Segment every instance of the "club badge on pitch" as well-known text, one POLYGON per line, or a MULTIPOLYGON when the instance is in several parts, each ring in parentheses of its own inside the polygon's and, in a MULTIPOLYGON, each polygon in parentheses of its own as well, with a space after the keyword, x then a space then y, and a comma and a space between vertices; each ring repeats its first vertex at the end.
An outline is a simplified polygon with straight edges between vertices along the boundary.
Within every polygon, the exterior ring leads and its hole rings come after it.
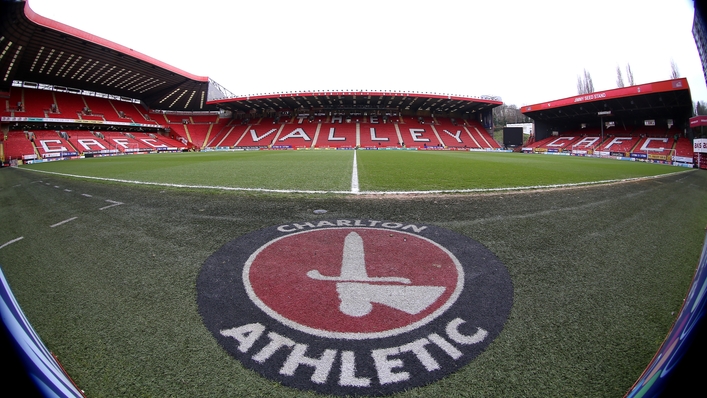
POLYGON ((436 226, 371 220, 344 219, 283 224, 252 233, 226 244, 205 262, 197 283, 199 309, 205 324, 224 349, 248 367, 283 384, 302 389, 342 395, 381 395, 431 383, 469 363, 500 333, 512 305, 512 286, 506 269, 495 256, 480 244, 466 237, 436 226))

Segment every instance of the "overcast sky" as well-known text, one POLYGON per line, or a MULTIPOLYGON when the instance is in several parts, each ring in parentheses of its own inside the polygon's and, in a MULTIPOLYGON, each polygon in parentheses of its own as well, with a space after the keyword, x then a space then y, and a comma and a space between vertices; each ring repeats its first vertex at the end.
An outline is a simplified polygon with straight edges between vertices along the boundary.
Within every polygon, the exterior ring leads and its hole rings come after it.
POLYGON ((707 101, 707 90, 692 33, 693 4, 691 0, 595 0, 588 2, 560 0, 509 1, 385 0, 328 1, 324 0, 210 0, 206 1, 142 0, 105 1, 87 0, 30 0, 30 7, 39 14, 128 47, 193 74, 210 77, 235 94, 253 94, 287 91, 329 90, 388 90, 500 96, 508 104, 533 104, 577 95, 577 76, 588 70, 596 91, 616 88, 617 66, 625 73, 626 64, 630 64, 636 84, 670 79, 672 59, 677 65, 681 76, 688 78, 693 100, 707 101))

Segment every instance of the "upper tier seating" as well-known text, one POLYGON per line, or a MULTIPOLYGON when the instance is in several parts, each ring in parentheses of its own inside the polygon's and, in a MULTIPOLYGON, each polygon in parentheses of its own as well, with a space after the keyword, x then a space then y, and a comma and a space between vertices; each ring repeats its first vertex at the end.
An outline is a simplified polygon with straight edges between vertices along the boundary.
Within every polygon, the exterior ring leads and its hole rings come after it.
POLYGON ((57 110, 54 97, 55 92, 36 89, 12 87, 11 91, 10 100, 6 102, 2 109, 2 116, 27 117, 39 118, 52 117, 60 117, 52 114, 57 110), (21 110, 17 110, 17 106, 18 102, 22 104, 21 110))
POLYGON ((78 119, 82 116, 87 116, 87 120, 96 120, 91 117, 92 113, 85 101, 83 96, 79 95, 60 92, 55 92, 54 95, 56 99, 56 102, 60 115, 55 117, 58 117, 72 119, 78 119))

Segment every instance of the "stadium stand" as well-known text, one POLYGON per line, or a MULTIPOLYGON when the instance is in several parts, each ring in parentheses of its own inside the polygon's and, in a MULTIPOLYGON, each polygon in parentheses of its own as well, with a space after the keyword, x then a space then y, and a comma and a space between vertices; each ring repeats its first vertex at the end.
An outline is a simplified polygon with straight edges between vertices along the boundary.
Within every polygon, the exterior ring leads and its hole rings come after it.
POLYGON ((129 102, 109 100, 118 115, 118 119, 112 119, 115 121, 139 123, 155 124, 157 123, 147 117, 147 113, 145 109, 140 110, 141 106, 137 104, 129 102))
POLYGON ((291 124, 289 123, 283 124, 283 129, 280 130, 272 141, 272 148, 311 148, 316 143, 314 139, 317 137, 319 130, 320 124, 305 122, 291 124))
POLYGON ((112 145, 103 139, 103 135, 100 133, 94 133, 87 131, 71 130, 63 132, 68 136, 68 140, 74 148, 76 148, 79 154, 95 153, 102 154, 117 153, 119 152, 115 145, 112 145))
POLYGON ((13 88, 11 91, 10 100, 6 102, 6 106, 3 110, 3 116, 20 117, 35 117, 42 118, 50 116, 56 108, 53 92, 42 90, 26 88, 13 88), (17 110, 17 104, 22 104, 21 110, 17 110), (11 104, 15 104, 14 108, 11 104))
POLYGON ((683 78, 669 80, 603 91, 590 95, 582 95, 522 107, 522 113, 534 121, 534 136, 522 148, 522 152, 554 153, 667 163, 683 167, 694 166, 690 144, 697 130, 693 128, 690 116, 693 111, 688 82, 683 78))
POLYGON ((466 148, 479 149, 483 147, 475 140, 467 128, 463 124, 461 125, 448 118, 437 118, 436 120, 439 125, 433 126, 444 143, 447 148, 466 148))
POLYGON ((114 122, 124 121, 125 118, 121 118, 111 101, 102 98, 90 96, 82 96, 87 108, 91 110, 91 115, 100 115, 104 120, 109 121, 116 121, 114 122))
POLYGON ((3 156, 8 161, 22 159, 34 159, 38 157, 38 154, 28 136, 31 133, 22 131, 12 131, 7 134, 7 138, 3 140, 3 156))
MULTIPOLYGON (((285 108, 270 112, 270 117, 244 115, 222 117, 218 112, 177 112, 149 111, 141 104, 102 97, 24 87, 13 87, 1 110, 4 117, 38 117, 44 120, 80 120, 89 124, 85 126, 49 126, 44 129, 37 125, 28 128, 18 123, 9 127, 10 134, 3 141, 2 155, 6 159, 54 158, 88 154, 111 154, 162 150, 252 148, 298 149, 319 148, 351 148, 358 147, 372 149, 395 148, 421 149, 494 150, 502 147, 479 121, 439 116, 394 115, 382 116, 378 113, 315 111, 296 114, 285 108), (132 125, 155 126, 153 131, 124 128, 132 125), (34 147, 28 135, 36 138, 34 147), (99 123, 96 128, 90 123, 99 123)), ((668 161, 674 155, 688 160, 693 155, 689 139, 678 140, 682 133, 676 128, 638 125, 606 128, 603 133, 596 127, 571 130, 526 144, 524 150, 538 152, 569 152, 575 154, 603 153, 618 156, 668 161)))
POLYGON ((226 148, 235 147, 238 142, 248 131, 249 126, 244 126, 239 124, 237 125, 230 123, 223 127, 222 132, 220 133, 210 142, 209 147, 215 148, 219 148, 223 147, 226 148))
POLYGON ((73 119, 97 120, 92 115, 92 111, 87 105, 83 97, 84 96, 60 92, 55 92, 54 95, 58 109, 59 117, 73 119))
POLYGON ((403 115, 395 109, 369 111, 347 110, 312 110, 273 107, 259 112, 229 111, 171 111, 150 109, 144 103, 127 98, 60 87, 49 86, 40 88, 33 83, 23 84, 10 89, 1 111, 8 130, 13 132, 11 139, 3 139, 2 159, 59 159, 90 154, 94 156, 149 151, 176 150, 214 150, 254 148, 297 149, 327 148, 412 149, 496 149, 501 147, 478 121, 432 115, 403 115), (25 131, 36 133, 39 140, 33 147, 31 141, 13 133, 25 131), (31 122, 28 118, 40 119, 31 122))
POLYGON ((675 156, 679 157, 688 158, 692 158, 694 155, 694 149, 691 140, 682 138, 684 139, 678 139, 675 143, 675 156))
POLYGON ((410 148, 440 147, 444 144, 441 142, 439 137, 433 129, 430 124, 425 124, 425 120, 421 117, 417 118, 408 116, 403 118, 403 124, 398 125, 405 147, 410 148))
POLYGON ((359 128, 360 146, 364 148, 371 148, 388 147, 397 148, 401 147, 402 139, 400 132, 398 123, 388 122, 380 123, 378 119, 374 118, 369 120, 371 122, 361 125, 359 128))
POLYGON ((603 140, 599 129, 584 129, 565 132, 556 136, 551 136, 524 146, 524 150, 543 153, 564 152, 581 155, 588 154, 601 154, 608 156, 643 159, 659 161, 672 161, 674 157, 684 160, 693 157, 692 145, 689 139, 680 139, 681 132, 674 127, 670 129, 651 126, 626 126, 618 129, 609 129, 605 131, 603 140))
POLYGON ((78 150, 68 141, 68 136, 64 131, 64 135, 60 131, 44 130, 46 131, 36 130, 32 132, 34 136, 34 140, 33 140, 41 158, 58 158, 68 156, 75 156, 78 154, 78 150))
POLYGON ((205 147, 210 148, 217 148, 221 146, 221 142, 226 139, 235 128, 236 126, 235 119, 225 119, 223 120, 219 119, 219 122, 215 126, 212 131, 208 138, 208 141, 205 141, 205 147))
POLYGON ((499 149, 502 147, 481 124, 477 121, 469 121, 468 125, 466 128, 481 146, 483 148, 495 149, 499 149))
POLYGON ((360 124, 358 123, 321 123, 318 132, 316 146, 320 148, 352 148, 356 146, 362 141, 358 139, 360 124))

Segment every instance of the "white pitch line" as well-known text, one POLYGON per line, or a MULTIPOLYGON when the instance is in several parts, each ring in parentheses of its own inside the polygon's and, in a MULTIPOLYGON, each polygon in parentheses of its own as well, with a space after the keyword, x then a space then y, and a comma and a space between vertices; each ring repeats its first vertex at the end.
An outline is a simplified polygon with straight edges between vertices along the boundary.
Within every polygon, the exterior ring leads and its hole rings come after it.
MULTIPOLYGON (((361 191, 356 194, 364 195, 408 195, 454 193, 482 193, 505 192, 544 189, 575 187, 648 180, 664 178, 682 173, 694 172, 694 168, 660 175, 619 179, 560 184, 497 188, 448 189, 409 191, 361 191)), ((309 190, 253 188, 218 186, 150 182, 69 174, 33 169, 23 169, 28 171, 50 174, 93 180, 109 181, 137 185, 143 185, 179 188, 255 192, 276 193, 324 194, 354 194, 351 190, 342 191, 334 190, 309 190)))
POLYGON ((53 228, 64 224, 72 221, 78 218, 79 217, 73 217, 55 224, 51 225, 50 228, 53 228))
POLYGON ((19 238, 14 239, 5 243, 1 245, 0 244, 0 249, 1 249, 11 244, 21 240, 23 239, 23 237, 19 237, 19 238))
POLYGON ((351 180, 351 193, 357 194, 360 190, 359 189, 359 184, 357 166, 357 150, 354 150, 353 165, 351 180))
POLYGON ((86 197, 91 198, 92 196, 93 195, 83 193, 83 194, 80 195, 86 197))
POLYGON ((105 201, 112 204, 98 209, 101 210, 107 209, 112 207, 117 206, 124 204, 125 203, 111 200, 107 200, 105 201))

